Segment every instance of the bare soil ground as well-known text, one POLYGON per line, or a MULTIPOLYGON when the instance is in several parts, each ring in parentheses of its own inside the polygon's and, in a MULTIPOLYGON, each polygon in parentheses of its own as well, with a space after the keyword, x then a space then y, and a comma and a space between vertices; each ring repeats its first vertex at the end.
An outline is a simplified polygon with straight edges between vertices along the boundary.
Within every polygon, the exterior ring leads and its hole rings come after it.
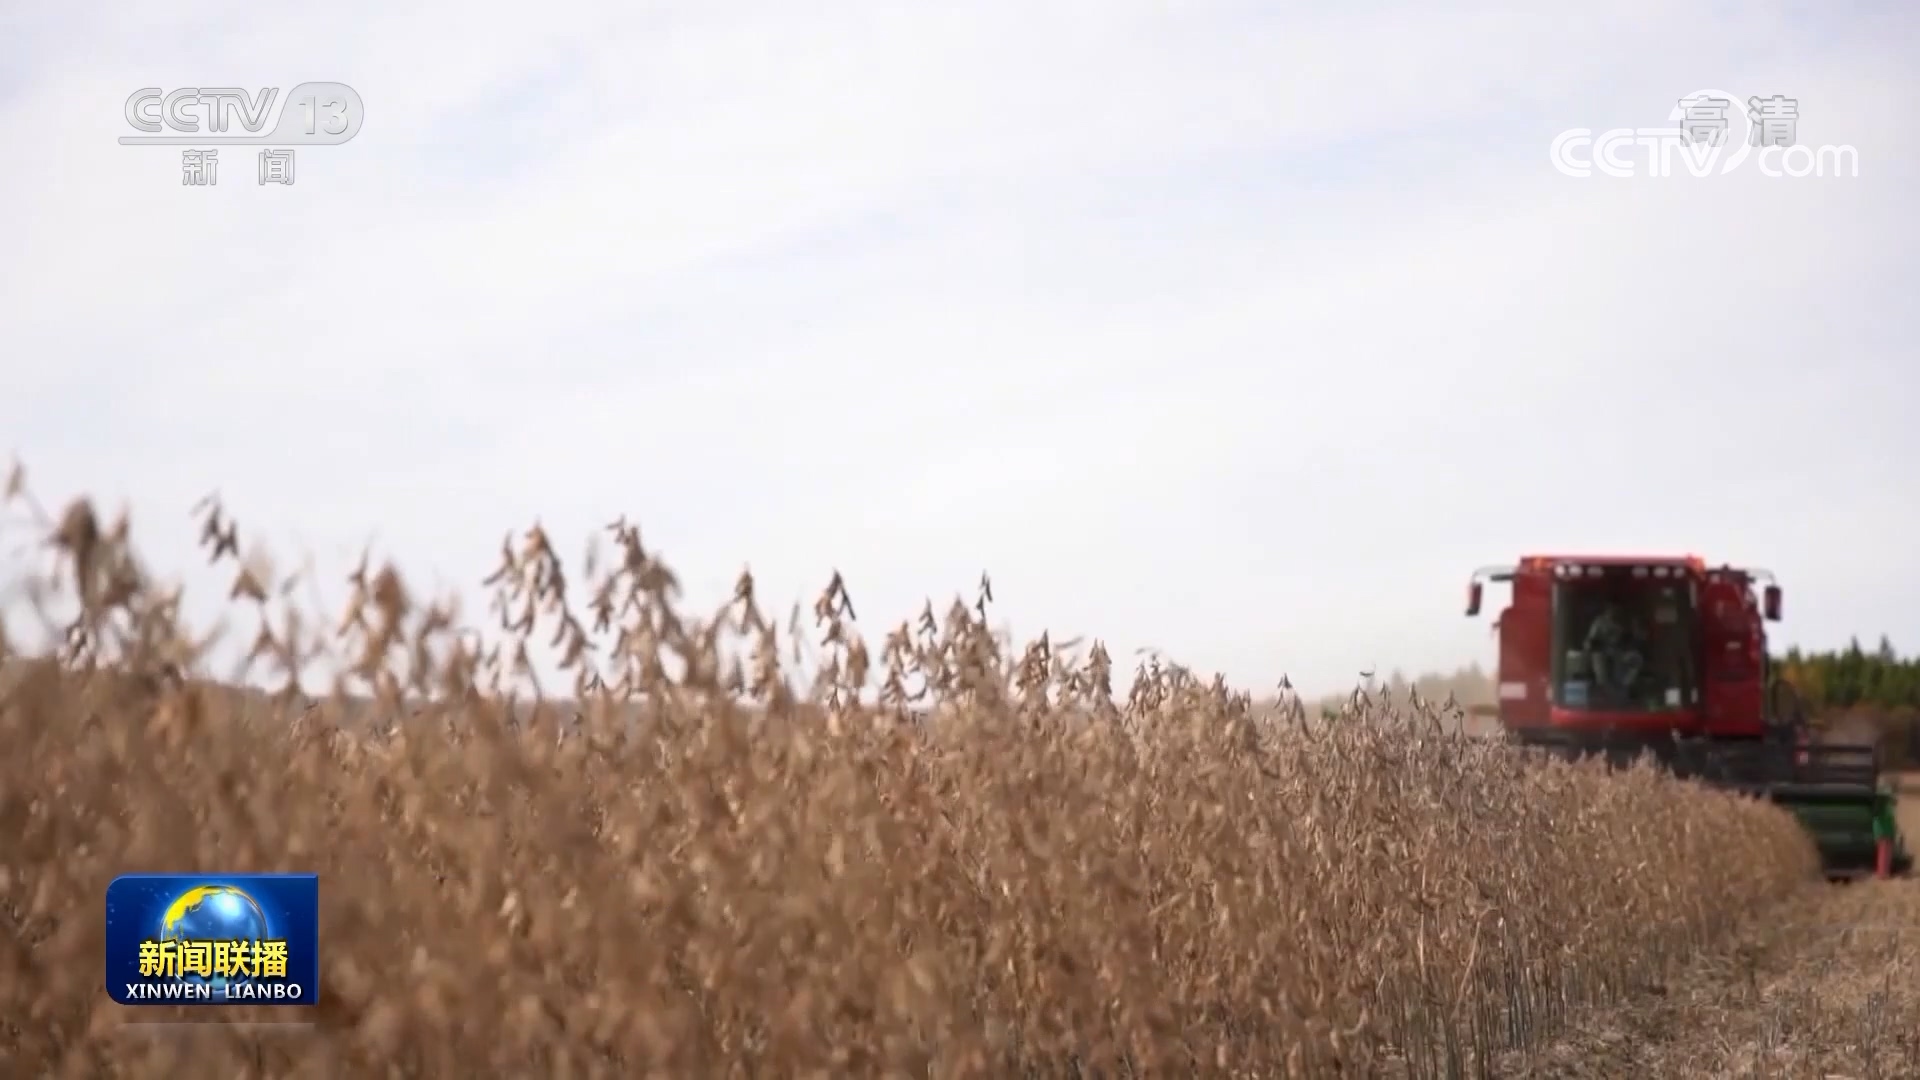
POLYGON ((1898 816, 1901 831, 1910 849, 1920 849, 1920 772, 1909 772, 1899 779, 1900 800, 1898 816))
POLYGON ((1501 1075, 1537 1078, 1623 1077, 1674 1078, 1853 1078, 1873 1080, 1920 1077, 1920 881, 1896 881, 1813 887, 1743 926, 1731 946, 1695 963, 1623 1006, 1602 1010, 1577 1024, 1574 1034, 1527 1061, 1510 1062, 1501 1075))

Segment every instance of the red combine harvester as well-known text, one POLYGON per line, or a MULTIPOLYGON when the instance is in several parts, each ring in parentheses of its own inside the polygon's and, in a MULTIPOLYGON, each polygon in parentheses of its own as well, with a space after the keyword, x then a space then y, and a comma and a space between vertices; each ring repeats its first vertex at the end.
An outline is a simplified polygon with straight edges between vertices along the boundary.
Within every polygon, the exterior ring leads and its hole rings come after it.
POLYGON ((1805 743, 1804 726, 1794 714, 1775 716, 1769 691, 1764 623, 1781 617, 1781 592, 1767 572, 1709 568, 1697 557, 1664 558, 1528 556, 1512 567, 1485 568, 1475 573, 1469 587, 1467 614, 1479 614, 1484 582, 1512 583, 1512 601, 1499 617, 1498 712, 1503 727, 1523 742, 1558 749, 1668 754, 1676 741, 1705 739, 1744 743, 1805 743), (1757 577, 1768 580, 1763 600, 1757 604, 1750 585, 1757 577))
POLYGON ((1797 696, 1770 671, 1764 622, 1781 619, 1782 591, 1767 571, 1708 566, 1701 558, 1687 557, 1527 556, 1513 566, 1478 569, 1469 583, 1467 615, 1479 614, 1485 582, 1512 584, 1512 599, 1496 623, 1499 640, 1497 713, 1501 726, 1516 741, 1564 757, 1602 756, 1622 766, 1647 754, 1677 775, 1771 799, 1796 813, 1815 838, 1832 877, 1903 871, 1911 863, 1890 830, 1893 794, 1881 784, 1875 747, 1814 744, 1797 696))

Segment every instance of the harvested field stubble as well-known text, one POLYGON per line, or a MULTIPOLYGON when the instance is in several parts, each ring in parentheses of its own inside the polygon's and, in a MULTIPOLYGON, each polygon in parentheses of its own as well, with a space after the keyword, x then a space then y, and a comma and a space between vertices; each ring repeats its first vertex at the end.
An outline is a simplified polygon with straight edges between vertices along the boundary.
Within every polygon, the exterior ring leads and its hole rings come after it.
MULTIPOLYGON (((331 698, 306 708, 202 682, 189 633, 134 560, 128 536, 79 503, 48 529, 56 535, 67 608, 74 630, 55 655, 13 660, 0 700, 0 1005, 0 1073, 158 1076, 191 1063, 244 1075, 1056 1075, 1451 1075, 1552 1035, 1570 1006, 1616 999, 1726 931, 1727 915, 1790 893, 1816 870, 1809 843, 1784 814, 1639 771, 1622 775, 1525 761, 1511 747, 1444 732, 1438 709, 1357 699, 1344 723, 1255 715, 1246 698, 1175 667, 1149 663, 1117 704, 1104 649, 1073 659, 1041 640, 1016 653, 985 632, 986 598, 898 627, 875 658, 858 635, 838 576, 815 610, 823 663, 804 693, 779 676, 792 641, 758 613, 750 579, 712 620, 675 610, 671 576, 631 531, 616 528, 614 567, 596 580, 571 581, 538 528, 507 552, 495 578, 510 625, 482 652, 389 571, 359 577, 353 613, 325 644, 306 639, 269 580, 242 569, 234 595, 261 615, 258 661, 298 671, 324 650, 352 669, 331 698), (316 870, 322 877, 323 999, 305 1036, 236 1027, 134 1038, 135 1021, 175 1010, 116 1008, 100 988, 101 892, 115 873, 190 870, 316 870), (551 636, 582 678, 576 708, 520 711, 502 699, 523 641, 551 636)), ((206 533, 224 559, 235 545, 217 509, 206 533)), ((222 1016, 285 1020, 284 1011, 234 1007, 222 1016)))
POLYGON ((1896 812, 1897 826, 1909 849, 1920 854, 1920 780, 1915 779, 1913 774, 1908 774, 1898 789, 1896 812))
POLYGON ((1755 1080, 1825 1080, 1836 1077, 1887 1080, 1920 1076, 1920 889, 1907 881, 1872 881, 1845 888, 1804 891, 1741 927, 1728 948, 1715 950, 1676 971, 1661 994, 1644 996, 1588 1016, 1577 1030, 1507 1072, 1543 1080, 1606 1080, 1621 1076, 1751 1078, 1755 1080))

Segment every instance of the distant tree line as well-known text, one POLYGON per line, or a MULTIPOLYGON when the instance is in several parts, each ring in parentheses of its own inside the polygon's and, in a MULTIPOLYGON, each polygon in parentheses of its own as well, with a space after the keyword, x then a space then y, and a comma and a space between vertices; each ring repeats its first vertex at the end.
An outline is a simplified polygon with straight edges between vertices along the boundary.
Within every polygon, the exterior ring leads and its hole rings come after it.
POLYGON ((1830 730, 1843 728, 1856 735, 1871 735, 1879 744, 1890 766, 1911 768, 1920 765, 1920 656, 1902 657, 1884 635, 1873 650, 1864 649, 1856 637, 1843 649, 1812 653, 1795 648, 1774 659, 1777 674, 1797 690, 1814 722, 1830 730))
POLYGON ((1794 647, 1775 660, 1778 673, 1798 690, 1810 709, 1816 713, 1862 709, 1894 714, 1920 712, 1920 656, 1902 658, 1885 635, 1871 652, 1863 648, 1856 637, 1842 650, 1808 653, 1794 647))

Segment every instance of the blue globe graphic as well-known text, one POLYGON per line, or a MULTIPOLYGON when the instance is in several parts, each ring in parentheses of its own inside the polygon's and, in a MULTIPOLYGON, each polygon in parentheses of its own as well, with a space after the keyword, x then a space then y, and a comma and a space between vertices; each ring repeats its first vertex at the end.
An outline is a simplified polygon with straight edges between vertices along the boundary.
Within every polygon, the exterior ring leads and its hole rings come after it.
MULTIPOLYGON (((230 885, 197 886, 181 894, 170 903, 162 917, 160 940, 212 942, 242 940, 252 944, 270 937, 267 920, 259 903, 245 891, 230 885)), ((209 978, 191 972, 180 977, 182 982, 223 987, 228 980, 216 973, 209 978)))

